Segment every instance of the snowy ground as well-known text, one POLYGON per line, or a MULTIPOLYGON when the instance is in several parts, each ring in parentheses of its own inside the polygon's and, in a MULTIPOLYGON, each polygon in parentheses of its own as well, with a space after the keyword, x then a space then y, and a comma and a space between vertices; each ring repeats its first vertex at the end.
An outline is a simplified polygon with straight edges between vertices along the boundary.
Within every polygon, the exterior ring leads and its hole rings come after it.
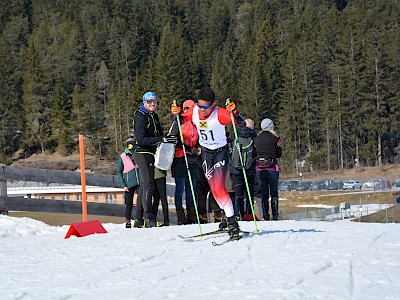
MULTIPOLYGON (((176 226, 146 229, 125 229, 123 224, 102 224, 109 233, 63 239, 70 226, 53 227, 32 219, 11 217, 0 215, 0 299, 192 299, 384 299, 400 299, 400 224, 374 224, 345 221, 327 222, 302 222, 298 221, 258 222, 259 233, 247 238, 218 247, 212 246, 212 241, 223 241, 223 236, 204 237, 194 240, 182 240, 177 235, 191 235, 199 232, 198 225, 176 226)), ((240 222, 242 229, 254 231, 254 222, 240 222)), ((203 232, 215 229, 217 224, 202 225, 203 232)))

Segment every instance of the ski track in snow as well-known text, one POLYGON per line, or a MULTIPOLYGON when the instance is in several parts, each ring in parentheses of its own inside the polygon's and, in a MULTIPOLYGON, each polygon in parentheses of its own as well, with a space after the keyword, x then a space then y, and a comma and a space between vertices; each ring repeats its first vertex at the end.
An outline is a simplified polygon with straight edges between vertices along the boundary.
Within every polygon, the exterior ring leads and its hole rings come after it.
MULTIPOLYGON (((399 224, 365 224, 346 221, 326 222, 303 222, 297 221, 269 222, 257 222, 260 232, 215 248, 211 241, 220 242, 227 238, 227 234, 182 240, 178 235, 190 235, 199 233, 198 225, 175 226, 147 229, 125 229, 123 224, 103 224, 108 233, 63 240, 69 226, 54 227, 26 218, 13 218, 0 215, 0 280, 3 288, 0 293, 0 300, 53 299, 57 300, 104 299, 214 299, 296 299, 355 299, 400 299, 400 251, 399 224)), ((239 222, 243 230, 254 231, 254 222, 239 222)), ((216 224, 202 225, 202 231, 207 232, 216 229, 216 224)))

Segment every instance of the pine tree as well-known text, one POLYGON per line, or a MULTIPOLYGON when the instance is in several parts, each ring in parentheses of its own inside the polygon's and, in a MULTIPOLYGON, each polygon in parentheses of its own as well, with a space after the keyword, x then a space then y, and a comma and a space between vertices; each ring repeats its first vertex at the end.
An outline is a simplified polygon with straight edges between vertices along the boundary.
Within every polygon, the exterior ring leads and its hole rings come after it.
POLYGON ((235 77, 235 70, 236 64, 232 57, 233 55, 234 44, 234 40, 232 31, 230 31, 227 39, 222 49, 215 54, 211 78, 211 86, 214 90, 218 99, 220 101, 219 105, 224 105, 227 98, 231 98, 232 100, 239 99, 238 94, 235 77))
POLYGON ((297 170, 304 165, 312 170, 351 168, 356 160, 358 165, 378 165, 399 161, 398 153, 400 117, 399 86, 400 35, 398 24, 400 5, 396 0, 356 1, 247 1, 242 0, 192 1, 121 0, 89 2, 65 1, 15 1, 0 3, 0 158, 2 162, 22 145, 31 151, 54 151, 58 145, 66 154, 69 143, 66 137, 75 138, 79 132, 85 135, 87 148, 91 153, 113 157, 132 128, 133 111, 140 105, 143 92, 152 89, 159 95, 158 113, 166 130, 171 121, 168 104, 175 98, 179 103, 188 98, 195 98, 197 91, 204 86, 210 86, 215 90, 220 106, 228 96, 236 102, 241 113, 255 119, 257 128, 263 117, 272 117, 281 136, 285 151, 281 164, 283 172, 297 170), (62 109, 61 99, 71 102, 70 120, 60 127, 54 112, 62 109))
POLYGON ((296 68, 297 60, 292 50, 289 50, 283 71, 283 77, 284 79, 281 100, 282 100, 282 108, 278 120, 280 127, 280 132, 282 140, 282 145, 285 150, 285 159, 282 166, 288 170, 295 170, 297 166, 296 162, 298 161, 299 154, 298 147, 299 149, 298 135, 300 119, 299 118, 302 114, 302 109, 299 104, 298 93, 298 81, 299 79, 296 73, 296 68))
POLYGON ((193 86, 194 90, 198 90, 205 86, 210 86, 211 77, 213 65, 212 63, 213 59, 213 52, 211 48, 211 43, 210 39, 203 39, 196 45, 192 52, 191 64, 192 66, 193 86))
POLYGON ((52 134, 52 138, 57 146, 57 150, 60 154, 65 155, 69 154, 73 148, 74 145, 72 139, 71 140, 70 125, 71 119, 70 119, 72 108, 70 99, 68 98, 65 90, 61 84, 56 84, 54 98, 51 113, 52 134))
POLYGON ((387 109, 388 105, 388 97, 390 88, 387 83, 387 76, 388 60, 385 46, 382 39, 382 23, 378 20, 367 29, 365 36, 364 61, 364 70, 361 75, 363 84, 361 87, 361 94, 365 100, 363 101, 362 110, 365 116, 368 115, 368 121, 363 124, 364 131, 367 132, 367 142, 366 147, 364 154, 369 164, 382 166, 382 140, 389 128, 389 124, 390 120, 387 109))
POLYGON ((5 24, 1 26, 0 41, 0 117, 0 162, 8 162, 8 158, 19 146, 19 141, 25 126, 23 109, 22 108, 22 93, 23 74, 24 70, 23 65, 23 59, 25 55, 29 26, 27 17, 18 15, 13 17, 5 24))
POLYGON ((41 151, 45 152, 49 138, 50 132, 51 132, 49 120, 49 108, 45 92, 47 88, 43 83, 43 76, 41 67, 41 63, 38 58, 38 54, 35 45, 35 41, 32 39, 29 43, 29 47, 26 62, 26 69, 24 78, 23 91, 25 122, 31 125, 26 128, 23 140, 26 147, 34 149, 40 147, 41 151))
POLYGON ((160 118, 161 124, 165 126, 163 131, 166 131, 170 126, 172 119, 170 112, 170 105, 174 99, 179 100, 185 100, 188 96, 191 85, 191 79, 188 72, 190 69, 188 53, 186 44, 182 37, 182 28, 180 23, 165 25, 158 49, 157 57, 155 67, 155 89, 159 98, 159 103, 157 108, 157 112, 160 118))

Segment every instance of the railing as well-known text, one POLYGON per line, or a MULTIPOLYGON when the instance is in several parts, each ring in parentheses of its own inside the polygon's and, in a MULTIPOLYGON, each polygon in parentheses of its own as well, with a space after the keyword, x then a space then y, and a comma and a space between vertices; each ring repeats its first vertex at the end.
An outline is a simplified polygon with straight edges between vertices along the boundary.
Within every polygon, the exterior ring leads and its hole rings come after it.
MULTIPOLYGON (((0 165, 0 213, 8 213, 7 202, 8 197, 7 192, 9 190, 7 187, 7 181, 13 180, 20 181, 43 183, 47 185, 43 187, 38 184, 34 187, 29 187, 29 189, 41 190, 46 189, 53 189, 60 188, 60 186, 51 186, 52 183, 63 184, 62 188, 74 186, 80 189, 81 179, 80 173, 77 172, 41 169, 29 168, 16 168, 4 165, 0 165)), ((86 176, 86 184, 91 187, 102 187, 119 188, 119 184, 116 175, 111 175, 87 173, 86 176)), ((19 187, 16 186, 12 187, 14 191, 20 191, 19 187)), ((13 197, 13 201, 17 201, 17 197, 13 197)), ((54 204, 60 208, 60 203, 54 204)), ((20 197, 21 202, 24 197, 20 197)), ((23 189, 27 189, 27 187, 23 187, 23 189)))

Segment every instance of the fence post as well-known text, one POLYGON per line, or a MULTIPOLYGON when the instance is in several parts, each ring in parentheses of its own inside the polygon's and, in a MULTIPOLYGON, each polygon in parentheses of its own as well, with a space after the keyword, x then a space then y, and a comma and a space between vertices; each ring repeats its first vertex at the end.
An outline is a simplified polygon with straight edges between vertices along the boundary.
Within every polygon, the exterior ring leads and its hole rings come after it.
POLYGON ((2 174, 0 174, 4 176, 0 176, 0 214, 8 214, 7 207, 7 182, 4 175, 4 165, 1 165, 2 169, 2 174))
POLYGON ((386 223, 388 223, 388 207, 386 207, 385 211, 386 223))

